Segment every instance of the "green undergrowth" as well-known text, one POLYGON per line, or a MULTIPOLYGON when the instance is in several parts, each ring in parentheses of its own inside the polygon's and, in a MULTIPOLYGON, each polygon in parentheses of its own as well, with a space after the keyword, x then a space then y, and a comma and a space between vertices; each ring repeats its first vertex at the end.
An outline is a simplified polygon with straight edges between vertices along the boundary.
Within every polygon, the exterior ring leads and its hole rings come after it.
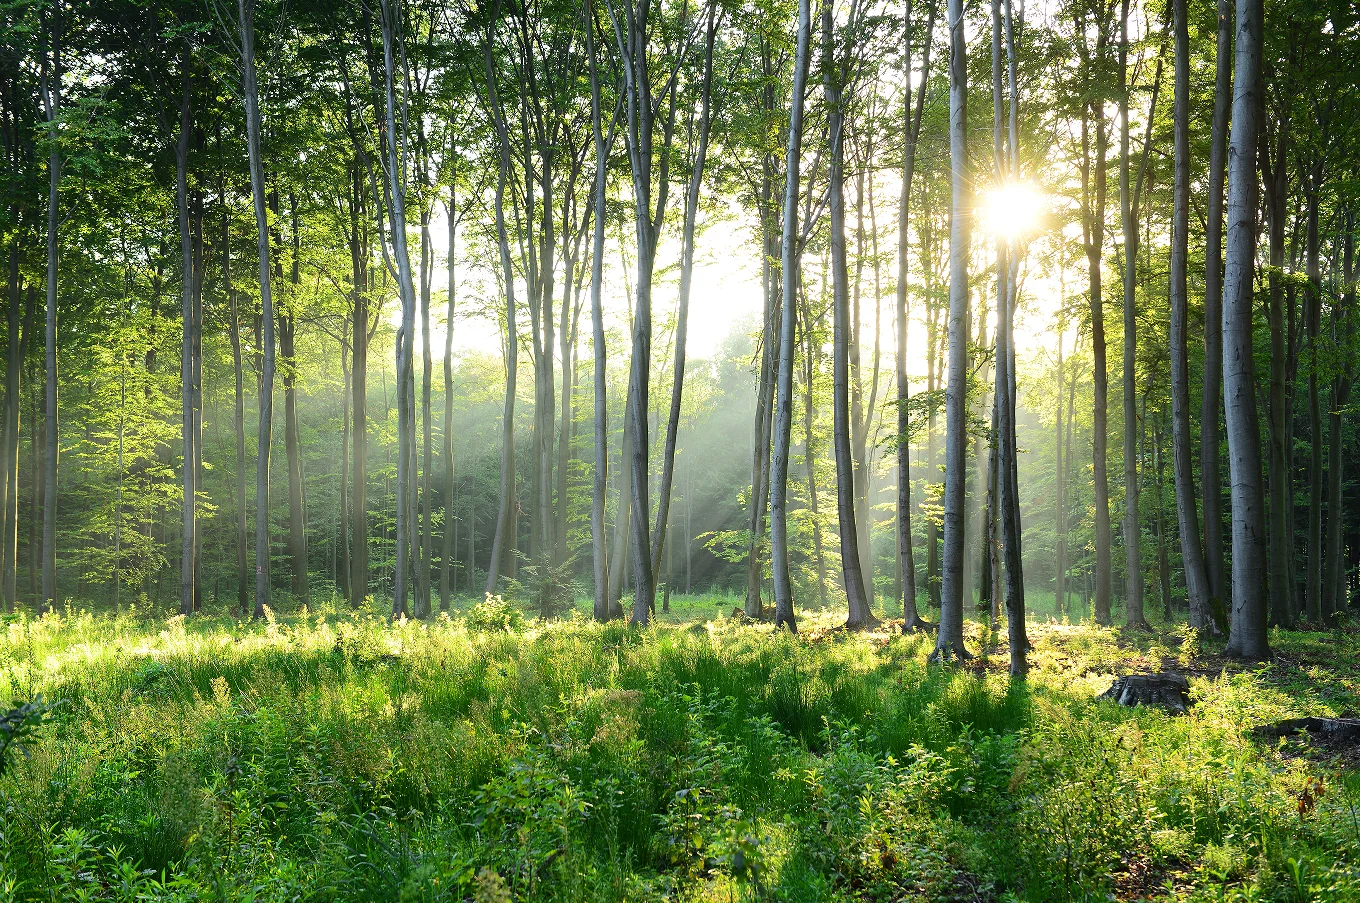
POLYGON ((1127 636, 1086 626, 1034 625, 1031 679, 1010 683, 995 648, 968 669, 927 667, 930 639, 887 631, 863 636, 834 630, 836 615, 805 615, 798 638, 716 617, 723 601, 707 598, 673 606, 704 620, 672 620, 644 631, 577 618, 546 625, 485 602, 456 617, 394 624, 376 613, 303 612, 262 622, 71 611, 38 619, 16 615, 0 629, 0 699, 58 702, 0 776, 0 900, 429 901, 1043 900, 1360 901, 1360 785, 1354 772, 1322 753, 1253 740, 1252 727, 1284 716, 1343 713, 1357 702, 1357 641, 1352 634, 1276 634, 1279 662, 1252 670, 1227 669, 1184 630, 1127 636), (1114 674, 1168 665, 1195 675, 1193 713, 1180 718, 1095 700, 1114 674))

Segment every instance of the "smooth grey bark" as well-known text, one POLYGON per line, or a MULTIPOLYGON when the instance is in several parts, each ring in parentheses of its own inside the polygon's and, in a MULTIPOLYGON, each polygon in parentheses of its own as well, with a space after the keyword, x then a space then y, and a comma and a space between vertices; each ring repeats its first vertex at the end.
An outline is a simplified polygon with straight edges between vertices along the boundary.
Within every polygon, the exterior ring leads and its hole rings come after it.
POLYGON ((239 307, 239 300, 232 282, 231 269, 230 214, 226 204, 225 183, 220 188, 222 207, 222 266, 223 286, 228 305, 228 328, 232 360, 233 382, 233 423, 235 458, 236 465, 233 521, 234 525, 237 580, 237 604, 243 616, 249 607, 250 581, 248 554, 248 535, 245 431, 244 414, 244 388, 239 307))
POLYGON ((444 399, 442 447, 443 467, 443 488, 442 499, 444 516, 440 572, 440 610, 449 612, 451 596, 451 569, 455 545, 454 541, 455 521, 454 489, 455 467, 452 436, 453 410, 453 340, 457 293, 456 260, 457 219, 456 214, 456 173, 451 177, 450 195, 447 207, 448 229, 448 252, 447 256, 448 288, 443 367, 444 399))
POLYGON ((1055 555, 1054 586, 1055 612, 1060 618, 1064 612, 1066 589, 1064 486, 1064 394, 1065 373, 1063 340, 1065 323, 1060 310, 1057 322, 1057 368, 1058 382, 1056 394, 1054 464, 1055 487, 1054 500, 1055 507, 1054 514, 1055 555))
POLYGON ((369 586, 367 510, 367 380, 369 320, 368 308, 369 272, 369 244, 364 207, 364 190, 358 166, 352 168, 350 212, 350 246, 352 273, 352 343, 353 364, 351 389, 352 399, 351 409, 353 450, 351 518, 351 553, 350 602, 357 607, 365 601, 369 586))
POLYGON ((837 478, 836 497, 844 585, 848 605, 847 628, 863 628, 873 623, 860 562, 853 482, 854 467, 850 437, 849 366, 848 348, 851 340, 846 243, 843 159, 844 155, 844 126, 840 72, 835 60, 831 8, 824 4, 821 14, 823 84, 828 117, 830 147, 829 178, 830 237, 833 295, 833 442, 837 478))
POLYGON ((1139 242, 1137 200, 1132 194, 1128 67, 1128 24, 1130 0, 1122 0, 1120 23, 1119 68, 1120 72, 1120 157, 1119 174, 1121 218, 1123 233, 1123 370, 1122 377, 1123 423, 1123 469, 1125 496, 1125 512, 1123 528, 1126 574, 1126 624, 1131 628, 1147 628, 1144 610, 1144 581, 1141 564, 1141 523, 1139 517, 1136 387, 1137 345, 1136 292, 1139 242))
MULTIPOLYGON (((1093 362, 1093 453, 1095 561, 1093 576, 1094 617, 1098 624, 1109 625, 1111 618, 1111 535, 1108 470, 1108 377, 1102 278, 1102 255, 1105 233, 1108 134, 1104 114, 1105 102, 1101 96, 1084 103, 1081 128, 1082 163, 1082 242, 1088 262, 1088 295, 1093 362), (1093 125, 1095 131, 1094 140, 1090 134, 1093 125)), ((1087 49, 1084 29, 1086 24, 1084 14, 1077 23, 1082 30, 1081 53, 1088 83, 1093 79, 1091 72, 1096 64, 1103 63, 1108 43, 1107 23, 1097 21, 1094 60, 1087 49)))
MULTIPOLYGON (((427 618, 432 614, 433 504, 431 485, 433 470, 433 446, 432 389, 433 367, 430 328, 431 319, 430 314, 434 260, 429 224, 431 203, 423 203, 420 212, 421 262, 419 297, 419 314, 422 337, 420 398, 422 435, 420 479, 420 514, 415 613, 418 618, 427 618)), ((429 164, 425 160, 422 170, 429 164)), ((423 186, 428 188, 428 178, 423 186)))
POLYGON ((1286 251, 1286 231, 1290 214, 1288 208, 1288 180, 1289 118, 1283 110, 1272 136, 1268 122, 1264 126, 1259 150, 1264 193, 1265 220, 1268 227, 1268 294, 1265 309, 1269 332, 1269 380, 1267 396, 1268 465, 1267 469, 1269 572, 1269 615, 1279 623, 1289 627, 1294 619, 1292 567, 1293 549, 1289 496, 1292 489, 1290 461, 1292 440, 1290 358, 1292 321, 1287 321, 1286 308, 1293 309, 1293 286, 1286 288, 1283 276, 1286 251), (1272 142, 1275 146, 1273 157, 1270 148, 1272 142))
MULTIPOLYGON (((1206 567, 1198 521, 1192 461, 1188 353, 1188 300, 1187 267, 1191 160, 1189 143, 1190 87, 1189 41, 1186 14, 1187 0, 1174 0, 1175 78, 1173 124, 1174 166, 1172 237, 1170 252, 1170 316, 1169 335, 1171 374, 1173 476, 1182 560, 1192 627, 1200 631, 1212 628, 1211 599, 1212 591, 1206 567)), ((1213 395, 1214 423, 1201 422, 1202 436, 1216 434, 1217 392, 1213 395)), ((1161 468, 1160 426, 1158 456, 1161 468)), ((1206 385, 1209 379, 1206 361, 1206 385)), ((1169 611, 1169 600, 1163 604, 1169 611)))
POLYGON ((681 241, 680 268, 674 347, 674 375, 663 450, 661 474, 657 492, 657 510, 650 543, 652 568, 654 573, 660 572, 662 550, 665 544, 669 517, 677 439, 680 422, 686 362, 686 342, 695 245, 695 236, 700 194, 707 156, 712 123, 711 108, 711 94, 715 37, 718 30, 717 5, 710 3, 708 8, 698 128, 694 158, 685 193, 681 241))
POLYGON ((18 458, 20 442, 21 372, 31 342, 35 307, 35 287, 30 283, 28 287, 28 304, 21 329, 20 322, 20 290, 19 251, 17 244, 10 248, 10 295, 7 314, 6 392, 4 414, 4 478, 6 490, 4 500, 3 529, 0 533, 0 548, 3 552, 3 567, 0 571, 0 584, 3 588, 4 607, 7 612, 12 612, 17 605, 17 552, 19 483, 18 478, 18 458))
POLYGON ((781 337, 777 376, 775 422, 771 461, 770 512, 771 554, 775 603, 775 625, 797 633, 797 627, 789 565, 787 514, 788 510, 788 479, 793 411, 793 379, 800 257, 798 250, 798 208, 804 105, 810 49, 810 0, 799 0, 794 67, 786 157, 781 248, 781 337))
POLYGON ((1255 394, 1252 309, 1257 189, 1255 154, 1261 104, 1262 0, 1237 0, 1235 80, 1228 159, 1226 260, 1222 325, 1224 352, 1224 387, 1232 503, 1232 610, 1227 653, 1246 660, 1268 659, 1265 563, 1267 559, 1259 427, 1255 394))
MULTIPOLYGON (((1323 533, 1322 510, 1324 487, 1322 425, 1319 372, 1320 362, 1318 344, 1321 337, 1321 322, 1322 292, 1319 253, 1319 217, 1320 195, 1323 172, 1323 152, 1318 152, 1313 162, 1305 191, 1305 266, 1308 283, 1306 289, 1305 325, 1309 347, 1308 388, 1308 406, 1310 431, 1309 496, 1305 598, 1310 619, 1317 623, 1324 623, 1331 618, 1327 608, 1330 599, 1322 591, 1323 565, 1323 533)), ((1321 124, 1321 140, 1325 148, 1328 137, 1327 118, 1322 111, 1316 111, 1321 124)))
POLYGON ((950 39, 949 81, 950 91, 949 135, 951 179, 950 233, 950 274, 948 327, 949 372, 946 393, 946 434, 943 548, 940 627, 933 659, 943 660, 952 656, 961 659, 970 656, 963 644, 963 569, 965 514, 966 391, 968 352, 964 338, 969 302, 968 271, 969 242, 970 170, 967 157, 967 87, 966 42, 962 0, 948 0, 947 16, 950 39))
POLYGON ((743 610, 749 619, 763 618, 764 609, 761 597, 761 540, 764 536, 768 503, 769 477, 775 386, 775 373, 781 333, 779 324, 780 310, 774 289, 771 261, 774 255, 773 242, 768 215, 771 194, 772 174, 766 166, 759 195, 758 205, 761 211, 763 309, 760 366, 756 389, 752 452, 752 480, 748 514, 747 583, 743 610))
POLYGON ((181 88, 179 126, 175 152, 176 164, 176 209, 181 248, 182 339, 181 346, 182 530, 180 579, 181 597, 180 613, 186 615, 194 612, 196 599, 196 557, 198 550, 196 510, 196 438, 194 408, 194 293, 193 288, 195 263, 189 216, 188 161, 193 124, 189 75, 190 51, 186 43, 181 61, 181 88))
MULTIPOLYGON (((1200 433, 1200 472, 1204 525, 1204 553, 1209 599, 1228 602, 1222 523, 1222 487, 1220 461, 1219 426, 1222 391, 1223 342, 1222 335, 1224 191, 1225 187, 1229 117, 1231 101, 1232 0, 1217 0, 1216 73, 1212 120, 1205 246, 1204 354, 1200 433)), ((1201 629, 1216 629, 1211 616, 1212 601, 1208 610, 1191 609, 1191 624, 1201 629)))
POLYGON ((292 244, 290 289, 285 305, 280 305, 278 321, 279 354, 283 362, 282 380, 284 391, 285 425, 285 454, 288 472, 289 525, 288 543, 293 599, 306 604, 309 600, 308 563, 299 417, 297 385, 298 370, 295 345, 297 297, 301 287, 300 256, 300 223, 296 196, 290 194, 292 244))
POLYGON ((53 610, 56 599, 56 524, 58 460, 58 420, 57 371, 59 198, 63 164, 59 144, 55 139, 56 123, 61 111, 61 37, 63 14, 59 1, 48 15, 46 25, 50 46, 46 48, 41 61, 40 88, 46 125, 51 132, 48 164, 49 176, 46 235, 46 274, 44 422, 44 441, 41 590, 38 606, 39 613, 53 610))
POLYGON ((261 360, 256 475, 255 598, 254 617, 263 617, 270 599, 269 461, 272 438, 273 389, 275 374, 275 314, 272 296, 270 238, 261 150, 261 128, 254 49, 254 0, 237 0, 248 153, 253 205, 256 221, 261 302, 260 340, 261 360))
POLYGON ((418 533, 413 502, 417 475, 415 465, 414 368, 414 337, 416 310, 416 296, 406 234, 406 188, 403 175, 406 171, 406 114, 404 98, 401 105, 402 130, 398 132, 398 102, 395 89, 396 72, 395 15, 390 0, 381 0, 380 21, 383 46, 384 109, 387 128, 385 146, 386 203, 390 236, 390 255, 384 243, 384 254, 396 280, 401 307, 401 323, 397 337, 396 360, 396 378, 398 394, 398 465, 397 469, 396 554, 392 617, 408 614, 407 597, 414 559, 418 557, 418 533))
POLYGON ((907 371, 909 324, 908 289, 910 192, 914 174, 916 153, 929 77, 936 10, 936 0, 928 0, 928 11, 921 57, 921 88, 916 92, 914 110, 911 83, 912 58, 911 43, 912 0, 905 0, 906 51, 904 55, 903 150, 899 204, 897 315, 896 381, 897 431, 896 451, 898 475, 897 511, 898 563, 901 577, 904 630, 922 629, 926 626, 917 609, 917 580, 912 540, 910 454, 909 379, 907 371))
POLYGON ((595 26, 592 20, 586 27, 590 70, 592 132, 595 154, 595 170, 592 194, 593 212, 590 298, 591 302, 594 410, 594 465, 592 478, 591 531, 593 586, 593 614, 597 621, 607 621, 610 615, 609 566, 606 544, 605 503, 608 469, 608 415, 606 391, 607 350, 605 343, 602 309, 602 276, 606 215, 608 150, 603 132, 597 49, 595 42, 595 26))
MULTIPOLYGON (((1344 584, 1342 488, 1343 484, 1342 425, 1342 412, 1348 403, 1352 389, 1353 369, 1344 365, 1332 381, 1332 396, 1328 414, 1328 446, 1327 497, 1328 511, 1325 562, 1326 571, 1323 581, 1323 606, 1330 620, 1346 609, 1346 588, 1344 584)), ((1344 228, 1342 243, 1342 273, 1347 289, 1332 310, 1333 343, 1350 342, 1355 299, 1354 282, 1354 216, 1348 211, 1343 218, 1344 228)))
POLYGON ((503 112, 497 95, 492 57, 492 24, 488 29, 483 47, 488 103, 494 123, 498 148, 498 170, 494 204, 495 227, 501 268, 500 275, 506 297, 505 344, 506 388, 502 418, 500 462, 500 497, 497 520, 488 565, 485 592, 489 595, 496 593, 505 551, 514 543, 511 533, 514 529, 515 453, 514 413, 518 363, 518 339, 516 323, 516 297, 514 275, 504 211, 505 195, 511 169, 510 146, 503 112))
MULTIPOLYGON (((1018 301, 1020 245, 1025 236, 1019 236, 998 258, 998 270, 1004 258, 1006 276, 998 310, 998 347, 1005 350, 998 358, 998 369, 1005 368, 1004 390, 999 396, 1001 409, 1000 428, 1003 467, 999 477, 1002 484, 1001 511, 1007 587, 1006 603, 1008 627, 1009 673, 1012 678, 1023 678, 1028 670, 1027 654, 1030 646, 1026 631, 1022 544, 1018 473, 1018 443, 1016 433, 1017 372, 1014 333, 1014 314, 1018 301)), ((1004 24, 1009 100, 1008 120, 1009 174, 1012 181, 1019 180, 1018 79, 1015 45, 1016 16, 1011 0, 1004 0, 1004 24)), ((1022 4, 1019 15, 1024 16, 1022 4)))

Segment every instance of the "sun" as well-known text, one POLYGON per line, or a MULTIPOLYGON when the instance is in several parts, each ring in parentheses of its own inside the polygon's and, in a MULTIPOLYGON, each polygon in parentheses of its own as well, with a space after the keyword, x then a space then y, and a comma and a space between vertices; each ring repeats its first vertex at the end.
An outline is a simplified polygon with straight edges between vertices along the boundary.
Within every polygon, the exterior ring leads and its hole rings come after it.
POLYGON ((1036 231, 1044 211, 1045 199, 1042 193, 1027 183, 1017 182, 998 186, 988 191, 977 211, 980 223, 985 232, 1011 242, 1030 236, 1036 231))

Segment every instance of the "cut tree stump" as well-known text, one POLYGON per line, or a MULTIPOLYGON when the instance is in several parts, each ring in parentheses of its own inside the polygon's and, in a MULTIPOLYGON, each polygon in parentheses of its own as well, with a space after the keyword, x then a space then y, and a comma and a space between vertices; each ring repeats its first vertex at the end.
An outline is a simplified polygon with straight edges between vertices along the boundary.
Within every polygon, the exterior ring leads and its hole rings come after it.
POLYGON ((1179 673, 1167 672, 1156 674, 1139 674, 1129 675, 1116 679, 1112 686, 1098 698, 1112 700, 1124 706, 1153 706, 1162 708, 1175 714, 1185 714, 1192 703, 1189 698, 1189 684, 1186 678, 1179 673))

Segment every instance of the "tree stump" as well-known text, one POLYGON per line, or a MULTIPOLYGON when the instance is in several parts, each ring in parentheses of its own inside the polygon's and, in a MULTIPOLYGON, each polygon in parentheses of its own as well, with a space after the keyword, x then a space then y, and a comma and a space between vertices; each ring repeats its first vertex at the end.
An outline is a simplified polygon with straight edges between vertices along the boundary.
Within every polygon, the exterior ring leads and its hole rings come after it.
POLYGON ((1158 674, 1141 674, 1129 675, 1116 679, 1112 686, 1098 698, 1112 700, 1124 706, 1153 706, 1162 708, 1174 714, 1185 714, 1191 704, 1188 693, 1189 684, 1186 678, 1178 673, 1167 672, 1158 674))

